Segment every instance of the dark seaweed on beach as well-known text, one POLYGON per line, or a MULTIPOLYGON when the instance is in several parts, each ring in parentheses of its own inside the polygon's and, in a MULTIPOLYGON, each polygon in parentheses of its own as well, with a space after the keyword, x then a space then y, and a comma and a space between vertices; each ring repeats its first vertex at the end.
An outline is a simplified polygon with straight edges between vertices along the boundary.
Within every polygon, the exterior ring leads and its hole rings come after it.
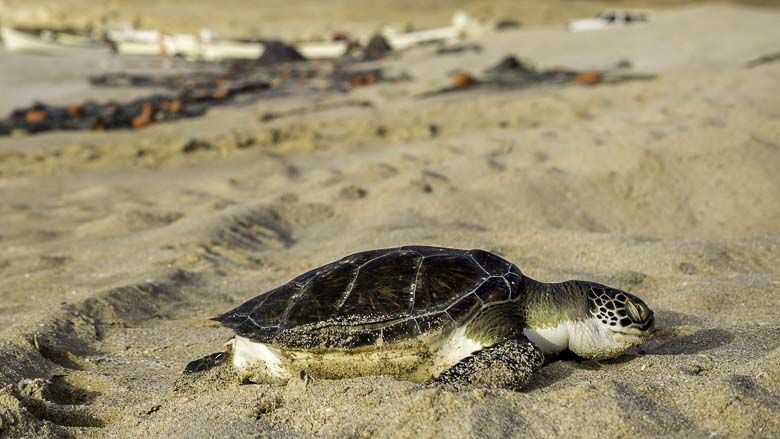
POLYGON ((171 90, 178 90, 186 88, 201 88, 214 87, 219 85, 227 79, 229 79, 230 75, 224 74, 194 73, 167 75, 130 74, 122 72, 89 76, 88 81, 92 86, 103 87, 154 87, 163 88, 171 90))
POLYGON ((425 98, 478 88, 489 89, 521 89, 534 86, 545 85, 559 85, 576 84, 592 86, 600 84, 615 83, 636 80, 654 80, 656 75, 649 74, 625 73, 612 70, 602 71, 580 71, 562 68, 544 69, 537 69, 513 56, 507 56, 494 66, 486 70, 481 77, 475 78, 468 74, 464 73, 454 76, 452 85, 420 94, 418 98, 425 98))
POLYGON ((122 103, 116 102, 99 103, 87 101, 80 104, 65 106, 54 106, 43 103, 36 103, 31 106, 14 110, 6 119, 0 121, 0 134, 8 134, 14 130, 21 130, 30 133, 35 133, 53 130, 105 130, 129 128, 138 129, 162 121, 196 117, 205 114, 210 107, 225 104, 241 94, 260 93, 270 88, 270 83, 263 81, 249 81, 211 89, 188 89, 177 94, 167 95, 157 94, 122 103))
POLYGON ((196 117, 205 114, 210 107, 230 103, 239 95, 256 95, 272 89, 281 90, 286 84, 299 87, 317 79, 324 81, 325 90, 344 93, 355 87, 368 86, 384 81, 397 81, 405 78, 387 78, 381 68, 353 69, 338 63, 331 64, 315 63, 280 63, 269 65, 264 61, 257 60, 248 62, 233 62, 222 66, 222 71, 180 73, 169 75, 157 75, 113 73, 89 77, 91 85, 103 87, 156 87, 171 90, 172 94, 156 94, 121 103, 117 102, 98 103, 90 101, 68 106, 54 106, 39 102, 29 107, 15 109, 6 119, 0 119, 0 135, 7 135, 16 130, 33 133, 55 130, 91 130, 132 128, 139 129, 158 122, 196 117))

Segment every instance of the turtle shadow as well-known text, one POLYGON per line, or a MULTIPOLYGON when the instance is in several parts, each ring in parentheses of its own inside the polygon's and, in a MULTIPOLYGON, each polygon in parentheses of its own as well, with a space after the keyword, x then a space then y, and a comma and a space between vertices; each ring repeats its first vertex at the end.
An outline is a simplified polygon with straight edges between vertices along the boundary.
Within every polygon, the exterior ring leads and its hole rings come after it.
POLYGON ((546 364, 536 373, 531 381, 527 384, 523 390, 525 392, 529 392, 542 389, 550 386, 569 377, 573 372, 576 367, 572 367, 571 362, 567 359, 563 359, 559 356, 556 356, 551 362, 546 364))
POLYGON ((649 340, 635 351, 637 355, 651 354, 656 355, 679 355, 694 354, 715 349, 728 344, 734 339, 734 335, 722 328, 701 328, 708 325, 705 319, 695 315, 667 310, 659 310, 656 314, 656 321, 660 323, 653 338, 649 340), (691 333, 690 329, 699 329, 691 333))
POLYGON ((668 310, 659 310, 655 311, 655 321, 663 324, 658 328, 673 328, 679 326, 688 325, 699 326, 704 325, 704 320, 699 316, 668 310))
POLYGON ((662 340, 644 349, 644 353, 656 355, 681 355, 694 354, 715 349, 728 344, 734 339, 734 335, 725 330, 718 328, 712 328, 698 331, 692 334, 677 336, 667 340, 662 340))
POLYGON ((646 355, 659 355, 663 356, 682 355, 690 355, 715 349, 728 344, 734 339, 734 335, 725 330, 717 328, 699 330, 692 334, 674 336, 662 339, 652 339, 645 344, 617 358, 602 360, 597 362, 574 356, 579 369, 598 369, 598 363, 609 364, 624 364, 646 355))
POLYGON ((643 355, 645 353, 639 353, 635 350, 616 358, 597 360, 582 357, 570 351, 566 350, 558 354, 554 357, 554 361, 563 365, 566 365, 568 371, 567 376, 573 372, 573 370, 599 370, 605 364, 622 364, 633 360, 643 355))

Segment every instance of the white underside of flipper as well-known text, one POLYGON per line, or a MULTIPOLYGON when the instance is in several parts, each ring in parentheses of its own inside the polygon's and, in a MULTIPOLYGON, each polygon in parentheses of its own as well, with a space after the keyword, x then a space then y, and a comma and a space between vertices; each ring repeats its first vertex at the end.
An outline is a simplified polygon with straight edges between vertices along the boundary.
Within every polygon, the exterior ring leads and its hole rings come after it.
POLYGON ((270 377, 278 379, 288 379, 290 375, 286 362, 280 351, 263 343, 254 342, 244 337, 239 336, 235 336, 233 343, 233 366, 240 371, 244 371, 251 368, 264 367, 266 372, 270 377))
POLYGON ((437 351, 434 360, 434 369, 433 376, 437 376, 445 370, 461 361, 461 360, 482 349, 484 346, 480 343, 466 336, 466 327, 464 326, 454 331, 451 336, 444 341, 437 351))

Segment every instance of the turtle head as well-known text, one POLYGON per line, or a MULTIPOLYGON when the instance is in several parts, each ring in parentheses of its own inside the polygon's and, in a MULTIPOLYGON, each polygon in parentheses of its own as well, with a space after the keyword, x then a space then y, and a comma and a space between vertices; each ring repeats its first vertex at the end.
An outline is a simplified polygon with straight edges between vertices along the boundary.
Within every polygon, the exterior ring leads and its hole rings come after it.
POLYGON ((529 294, 526 304, 526 335, 547 353, 556 353, 567 349, 584 358, 595 359, 613 358, 642 343, 649 338, 654 328, 654 313, 641 299, 627 292, 591 282, 574 281, 550 284, 536 283, 528 290, 529 294))
POLYGON ((587 318, 574 323, 570 326, 569 349, 583 357, 597 359, 616 357, 629 349, 642 343, 651 336, 654 326, 654 313, 640 298, 627 292, 591 282, 570 281, 580 291, 583 299, 587 301, 587 318))

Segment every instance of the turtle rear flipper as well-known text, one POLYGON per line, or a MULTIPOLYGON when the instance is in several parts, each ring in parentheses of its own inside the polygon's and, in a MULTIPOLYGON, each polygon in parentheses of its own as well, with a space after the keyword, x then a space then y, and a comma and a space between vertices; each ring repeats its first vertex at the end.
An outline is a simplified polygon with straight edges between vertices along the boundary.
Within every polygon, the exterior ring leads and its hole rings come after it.
POLYGON ((188 363, 184 370, 184 373, 196 373, 206 371, 222 364, 229 359, 229 352, 219 352, 210 354, 195 360, 188 363))
POLYGON ((485 388, 497 388, 513 390, 518 390, 525 386, 534 374, 544 363, 544 356, 541 350, 523 335, 514 335, 488 347, 482 349, 465 358, 440 374, 431 384, 440 385, 455 390, 459 390, 473 386, 485 388))

